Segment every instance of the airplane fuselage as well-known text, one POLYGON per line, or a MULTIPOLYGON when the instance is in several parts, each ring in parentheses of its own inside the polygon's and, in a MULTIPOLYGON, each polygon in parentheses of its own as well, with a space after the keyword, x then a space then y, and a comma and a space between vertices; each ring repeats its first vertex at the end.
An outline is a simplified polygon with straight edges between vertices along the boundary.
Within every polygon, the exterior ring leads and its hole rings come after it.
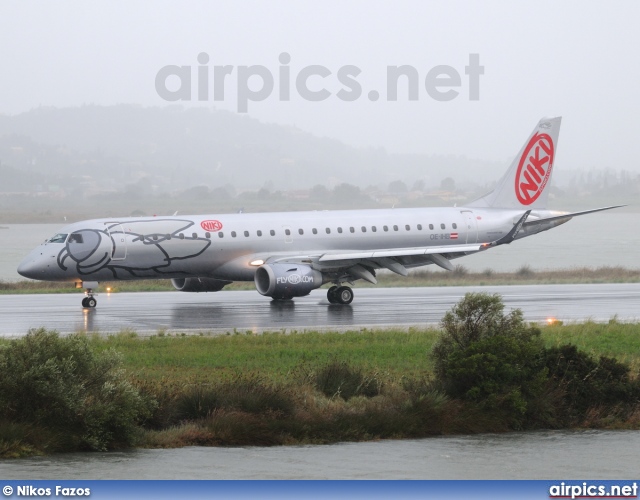
POLYGON ((69 226, 30 253, 19 266, 18 272, 25 277, 43 280, 81 282, 87 293, 83 307, 96 307, 92 290, 102 281, 171 278, 175 289, 187 292, 218 291, 233 281, 254 281, 258 292, 278 301, 306 295, 326 283, 334 283, 327 293, 328 303, 348 305, 353 299, 353 290, 345 285, 361 279, 376 284, 376 270, 385 269, 407 277, 410 268, 434 264, 448 270, 454 270, 452 260, 547 230, 566 222, 574 216, 615 208, 609 207, 573 213, 552 212, 546 209, 561 119, 557 117, 541 119, 493 191, 463 207, 329 211, 101 219, 79 222, 69 226))
MULTIPOLYGON (((98 219, 74 223, 61 229, 59 235, 37 247, 26 257, 19 269, 20 274, 36 279, 54 281, 92 281, 203 277, 234 281, 252 281, 259 261, 266 262, 297 255, 321 256, 332 251, 351 252, 375 249, 442 247, 495 242, 510 231, 522 215, 522 210, 459 208, 424 208, 241 214, 226 214, 191 216, 98 219)), ((408 268, 434 263, 422 254, 404 257, 402 264, 408 268)), ((536 228, 535 233, 525 229, 517 237, 524 237, 558 225, 558 220, 536 228)), ((530 214, 530 219, 549 217, 550 212, 545 210, 530 214)))

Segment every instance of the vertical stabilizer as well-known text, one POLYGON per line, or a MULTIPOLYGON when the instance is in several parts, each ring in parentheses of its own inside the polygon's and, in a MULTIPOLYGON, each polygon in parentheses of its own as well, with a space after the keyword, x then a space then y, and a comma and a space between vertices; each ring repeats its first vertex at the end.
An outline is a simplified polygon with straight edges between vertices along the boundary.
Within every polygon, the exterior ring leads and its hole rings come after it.
POLYGON ((492 192, 468 205, 472 207, 489 207, 508 208, 541 209, 546 208, 550 181, 555 159, 561 120, 561 117, 541 119, 513 161, 509 169, 492 192))

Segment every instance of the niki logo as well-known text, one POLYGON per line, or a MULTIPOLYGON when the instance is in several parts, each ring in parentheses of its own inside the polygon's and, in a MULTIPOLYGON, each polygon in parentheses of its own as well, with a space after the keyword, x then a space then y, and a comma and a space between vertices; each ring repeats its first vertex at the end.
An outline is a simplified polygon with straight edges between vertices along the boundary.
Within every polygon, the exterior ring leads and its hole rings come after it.
POLYGON ((528 143, 520 160, 515 178, 515 188, 516 196, 520 203, 524 205, 530 205, 536 201, 544 189, 552 171, 554 155, 554 146, 551 137, 545 133, 536 133, 528 143))
POLYGON ((223 227, 221 222, 217 220, 206 220, 201 222, 201 227, 206 231, 213 232, 220 231, 223 227))

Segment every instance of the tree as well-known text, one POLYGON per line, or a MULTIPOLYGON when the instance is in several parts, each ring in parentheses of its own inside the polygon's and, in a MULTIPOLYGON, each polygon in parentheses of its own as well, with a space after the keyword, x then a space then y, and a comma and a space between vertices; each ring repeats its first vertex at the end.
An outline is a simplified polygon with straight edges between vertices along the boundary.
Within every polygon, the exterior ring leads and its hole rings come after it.
POLYGON ((310 197, 315 200, 326 200, 329 195, 329 191, 326 186, 318 184, 311 188, 310 193, 310 197))
POLYGON ((456 187, 454 179, 450 177, 447 177, 441 181, 440 187, 442 190, 449 191, 455 191, 456 187))
POLYGON ((392 193, 405 193, 409 190, 407 186, 404 182, 400 180, 396 180, 396 181, 391 182, 388 187, 388 191, 392 193))

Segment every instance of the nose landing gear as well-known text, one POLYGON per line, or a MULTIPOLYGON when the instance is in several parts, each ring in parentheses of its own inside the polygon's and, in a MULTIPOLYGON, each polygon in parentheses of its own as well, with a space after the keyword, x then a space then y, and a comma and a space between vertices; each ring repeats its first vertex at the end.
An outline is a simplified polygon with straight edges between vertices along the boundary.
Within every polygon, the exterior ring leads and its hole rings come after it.
MULTIPOLYGON (((85 289, 85 297, 82 301, 82 308, 95 308, 97 304, 97 300, 95 299, 93 290, 98 287, 98 282, 82 282, 81 286, 85 289)), ((78 284, 75 285, 78 287, 78 284)))
POLYGON ((328 301, 332 304, 341 304, 346 305, 350 304, 353 300, 354 296, 353 290, 349 287, 345 286, 333 286, 328 289, 327 296, 328 301))
POLYGON ((95 299, 93 295, 89 295, 82 300, 82 307, 85 308, 95 308, 97 304, 97 300, 95 299))

